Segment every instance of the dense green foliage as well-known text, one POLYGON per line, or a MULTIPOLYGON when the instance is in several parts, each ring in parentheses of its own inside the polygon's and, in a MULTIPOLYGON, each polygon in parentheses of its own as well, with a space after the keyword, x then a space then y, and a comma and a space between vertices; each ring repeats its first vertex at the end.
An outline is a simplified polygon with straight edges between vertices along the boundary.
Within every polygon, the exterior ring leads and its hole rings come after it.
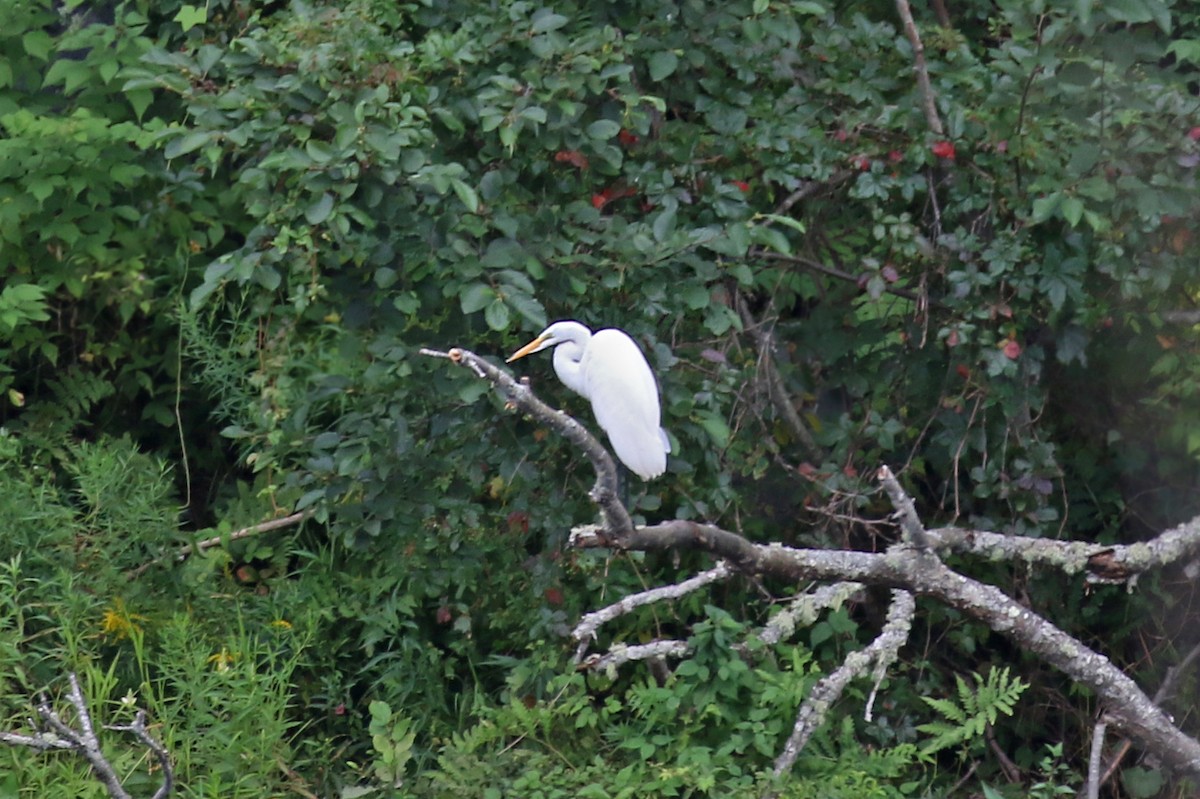
MULTIPOLYGON (((625 328, 643 345, 660 380, 673 451, 667 476, 632 493, 642 518, 706 518, 761 541, 878 548, 896 535, 866 475, 887 462, 915 492, 926 520, 1093 541, 1128 541, 1200 512, 1196 339, 1200 13, 1168 0, 1057 5, 1006 0, 957 4, 950 28, 919 16, 942 135, 932 133, 893 3, 792 0, 438 3, 356 0, 280 3, 25 0, 0 4, 0 672, 6 727, 21 727, 31 695, 77 669, 102 721, 120 723, 144 706, 177 760, 183 797, 360 796, 758 796, 810 684, 879 624, 873 598, 833 612, 773 648, 753 643, 770 605, 803 587, 737 584, 622 620, 610 640, 685 637, 695 652, 663 680, 633 664, 609 676, 573 674, 566 631, 582 611, 694 571, 702 562, 564 551, 567 530, 591 519, 588 470, 566 446, 508 413, 480 380, 417 353, 421 346, 462 346, 500 357, 557 317, 625 328), (302 509, 306 523, 234 539, 233 531, 302 509), (179 548, 216 535, 225 542, 180 562, 179 548)), ((968 768, 996 795, 1048 796, 1078 780, 1094 707, 1000 638, 931 603, 868 723, 858 694, 809 746, 779 788, 786 797, 938 796, 968 768), (1027 779, 1007 787, 980 739, 987 724, 1027 779)), ((1192 588, 1181 575, 1144 580, 1133 597, 996 566, 977 570, 1154 684, 1173 661, 1192 588)), ((104 795, 80 761, 0 749, 0 796, 104 795)), ((521 362, 542 396, 591 421, 585 406, 553 381, 547 359, 521 362)), ((110 741, 116 765, 145 794, 158 782, 135 743, 110 741)), ((1157 774, 1131 770, 1125 790, 1145 797, 1157 774)))

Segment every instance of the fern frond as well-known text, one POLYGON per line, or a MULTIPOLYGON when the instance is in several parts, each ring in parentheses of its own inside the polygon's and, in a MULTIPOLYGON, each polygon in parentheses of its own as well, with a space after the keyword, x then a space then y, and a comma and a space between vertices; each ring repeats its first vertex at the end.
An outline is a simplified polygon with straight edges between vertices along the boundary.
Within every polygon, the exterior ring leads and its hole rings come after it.
POLYGON ((985 678, 976 673, 972 675, 974 686, 956 674, 957 701, 922 696, 923 700, 946 720, 922 724, 916 729, 933 737, 919 751, 923 760, 944 749, 968 743, 981 737, 989 725, 994 724, 999 714, 1011 715, 1020 696, 1029 686, 1018 677, 1012 678, 1008 667, 998 669, 992 666, 985 678))

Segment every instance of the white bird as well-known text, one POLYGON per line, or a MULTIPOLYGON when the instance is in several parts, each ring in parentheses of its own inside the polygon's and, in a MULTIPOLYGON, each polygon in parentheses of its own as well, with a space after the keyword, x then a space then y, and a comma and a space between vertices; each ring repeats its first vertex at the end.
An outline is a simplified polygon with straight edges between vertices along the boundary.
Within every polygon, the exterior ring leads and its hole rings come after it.
POLYGON ((630 470, 646 481, 660 476, 666 469, 666 455, 670 450, 669 438, 660 426, 660 404, 658 388, 652 371, 638 345, 624 331, 612 328, 594 332, 577 321, 556 321, 509 358, 509 362, 554 346, 553 365, 559 378, 568 388, 591 401, 593 412, 600 426, 607 434, 617 456, 630 470))

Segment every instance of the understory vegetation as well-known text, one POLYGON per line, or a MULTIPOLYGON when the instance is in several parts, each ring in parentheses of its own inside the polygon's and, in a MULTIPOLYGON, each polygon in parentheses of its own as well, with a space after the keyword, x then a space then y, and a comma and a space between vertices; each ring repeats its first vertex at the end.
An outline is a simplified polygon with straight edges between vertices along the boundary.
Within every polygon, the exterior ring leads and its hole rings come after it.
MULTIPOLYGON (((918 58, 896 3, 817 0, 530 2, 24 0, 0 5, 0 731, 26 731, 40 692, 59 704, 75 671, 98 725, 128 724, 140 708, 172 756, 179 797, 726 797, 847 798, 1071 795, 1081 783, 1098 706, 1061 674, 955 610, 920 598, 912 640, 878 686, 856 680, 785 776, 771 770, 813 682, 878 630, 886 591, 868 588, 774 643, 738 647, 805 586, 744 578, 629 614, 605 628, 604 646, 668 635, 690 643, 687 658, 593 673, 576 669, 570 630, 582 614, 710 564, 704 557, 571 550, 570 528, 593 521, 590 466, 563 440, 510 412, 485 383, 418 352, 460 345, 499 361, 557 318, 625 329, 642 347, 658 378, 673 451, 662 479, 628 484, 636 518, 707 520, 759 542, 880 551, 899 536, 871 475, 886 463, 910 491, 927 523, 1100 543, 1132 543, 1199 514, 1200 8, 1169 0, 1058 4, 1008 0, 913 7, 924 50, 918 58)), ((1180 567, 1144 576, 1132 591, 998 561, 969 568, 1110 658, 1151 693, 1196 637, 1194 580, 1180 567)), ((1 747, 0 798, 108 795, 77 754, 1 747)), ((106 752, 131 795, 151 796, 163 775, 135 738, 101 730, 106 752)), ((1188 787, 1131 754, 1107 789, 1113 797, 1181 796, 1188 787)), ((595 428, 587 405, 560 385, 543 356, 515 363, 541 397, 595 428)), ((1170 706, 1181 729, 1197 735, 1194 677, 1170 706)))

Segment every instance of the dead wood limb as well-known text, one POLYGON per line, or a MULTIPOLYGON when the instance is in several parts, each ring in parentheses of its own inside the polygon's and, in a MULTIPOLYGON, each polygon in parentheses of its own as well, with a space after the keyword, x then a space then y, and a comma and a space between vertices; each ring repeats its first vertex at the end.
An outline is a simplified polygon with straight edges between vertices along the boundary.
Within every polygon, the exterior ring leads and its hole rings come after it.
POLYGON ((872 671, 879 680, 887 667, 896 660, 900 648, 907 642, 915 609, 915 599, 910 592, 895 589, 884 626, 873 642, 863 649, 849 654, 838 668, 817 682, 799 708, 793 730, 774 764, 774 774, 778 777, 789 771, 809 738, 820 726, 851 680, 872 671))
POLYGON ((897 10, 901 19, 904 31, 913 51, 914 68, 923 111, 930 131, 939 137, 944 135, 944 128, 937 109, 936 98, 930 80, 922 42, 907 0, 896 0, 897 10))
POLYGON ((507 403, 545 425, 582 451, 591 463, 596 473, 596 482, 590 494, 604 518, 604 534, 618 537, 625 531, 634 529, 632 519, 619 498, 616 466, 608 451, 574 418, 549 406, 535 396, 527 380, 518 381, 506 372, 480 356, 466 349, 454 348, 446 352, 422 348, 420 354, 432 357, 445 358, 470 370, 496 387, 507 403))
MULTIPOLYGON (((69 750, 83 755, 90 765, 93 772, 113 799, 132 799, 124 788, 115 770, 104 755, 76 674, 70 672, 67 698, 74 711, 78 728, 71 727, 51 706, 48 698, 43 693, 35 707, 44 729, 31 722, 34 734, 0 733, 0 742, 40 750, 69 750)), ((107 726, 106 729, 130 732, 154 754, 162 774, 162 783, 151 799, 165 799, 173 789, 174 781, 170 757, 164 746, 150 735, 145 725, 146 712, 139 709, 132 724, 107 726)))

